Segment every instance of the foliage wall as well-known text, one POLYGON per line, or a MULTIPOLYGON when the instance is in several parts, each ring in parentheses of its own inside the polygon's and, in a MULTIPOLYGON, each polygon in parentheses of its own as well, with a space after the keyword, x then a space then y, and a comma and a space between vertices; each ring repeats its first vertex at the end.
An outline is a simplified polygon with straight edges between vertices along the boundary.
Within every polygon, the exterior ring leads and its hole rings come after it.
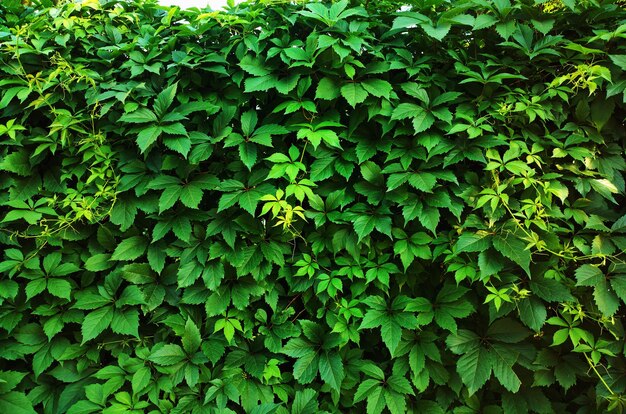
POLYGON ((0 3, 0 412, 5 413, 433 413, 595 413, 624 410, 626 386, 623 321, 626 296, 625 118, 626 114, 626 12, 610 2, 570 0, 545 4, 504 0, 422 1, 399 13, 394 2, 241 5, 228 13, 160 8, 154 4, 88 0, 45 9, 0 3))

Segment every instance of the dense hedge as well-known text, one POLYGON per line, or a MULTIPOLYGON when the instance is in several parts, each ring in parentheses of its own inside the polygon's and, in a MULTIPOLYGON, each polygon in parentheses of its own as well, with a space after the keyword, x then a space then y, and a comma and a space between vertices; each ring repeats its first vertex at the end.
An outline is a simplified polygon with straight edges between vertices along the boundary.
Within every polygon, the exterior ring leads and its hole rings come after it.
POLYGON ((154 4, 87 0, 46 9, 24 8, 16 2, 0 2, 0 358, 0 413, 405 413, 595 413, 626 409, 626 364, 623 321, 626 296, 625 118, 626 114, 626 12, 608 1, 512 2, 508 0, 422 1, 400 13, 395 2, 240 5, 226 13, 162 8, 154 4))

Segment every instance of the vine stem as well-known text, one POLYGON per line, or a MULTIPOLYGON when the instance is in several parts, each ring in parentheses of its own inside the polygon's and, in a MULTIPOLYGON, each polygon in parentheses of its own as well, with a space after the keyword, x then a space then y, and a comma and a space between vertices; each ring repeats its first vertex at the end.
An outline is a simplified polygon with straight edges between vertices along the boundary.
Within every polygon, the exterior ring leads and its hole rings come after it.
POLYGON ((585 357, 590 367, 594 372, 604 386, 611 395, 612 396, 616 396, 616 394, 610 387, 606 382, 602 376, 601 376, 592 360, 590 358, 587 354, 587 353, 582 352, 585 357))

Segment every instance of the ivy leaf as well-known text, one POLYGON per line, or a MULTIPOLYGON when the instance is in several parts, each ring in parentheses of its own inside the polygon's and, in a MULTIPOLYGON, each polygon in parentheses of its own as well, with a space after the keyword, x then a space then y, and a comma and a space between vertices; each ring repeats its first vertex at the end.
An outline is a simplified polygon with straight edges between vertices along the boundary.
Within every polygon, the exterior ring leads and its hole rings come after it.
POLYGON ((602 278, 594 287, 594 299, 598 308, 602 313, 606 317, 611 317, 617 312, 620 303, 619 299, 615 293, 610 289, 606 279, 602 278))
POLYGON ((136 142, 143 154, 151 145, 155 143, 160 136, 162 132, 161 127, 157 126, 151 126, 142 129, 139 133, 136 142))
POLYGON ((420 24, 420 26, 425 32, 429 36, 439 41, 443 40, 443 38, 447 35, 451 28, 451 24, 441 23, 437 24, 437 26, 433 26, 432 23, 425 22, 420 24))
POLYGON ((414 115, 412 122, 414 129, 416 134, 426 131, 428 129, 434 124, 435 118, 432 113, 429 112, 420 107, 419 106, 420 110, 414 115))
POLYGON ((358 83, 349 83, 343 86, 342 86, 340 90, 341 94, 352 107, 355 108, 357 104, 361 103, 367 98, 368 94, 366 90, 358 83))
POLYGON ((294 401, 291 410, 291 414, 315 414, 318 410, 317 393, 314 389, 306 388, 302 390, 296 391, 294 401))
POLYGON ((366 410, 367 414, 380 414, 386 406, 386 402, 384 396, 383 388, 374 388, 370 393, 367 398, 367 403, 366 410))
POLYGON ((198 187, 191 183, 188 183, 181 188, 179 198, 183 205, 193 209, 198 209, 198 208, 203 196, 203 192, 201 188, 198 187))
POLYGON ((191 355, 199 349, 202 342, 200 331, 195 323, 189 318, 187 320, 182 338, 183 349, 184 349, 186 353, 191 355))
POLYGON ((324 352, 319 357, 319 371, 321 379, 327 383, 331 388, 338 392, 340 391, 341 385, 345 374, 344 373, 343 363, 339 354, 324 352))
POLYGON ((115 310, 113 317, 110 324, 111 330, 116 333, 124 335, 130 335, 139 338, 138 327, 139 329, 139 312, 135 309, 129 309, 127 310, 115 310))
POLYGON ((165 366, 169 366, 177 364, 187 358, 187 357, 184 351, 180 346, 172 344, 165 344, 153 350, 148 359, 158 365, 165 366))
POLYGON ((354 229, 357 234, 360 241, 369 235, 373 231, 375 227, 377 222, 377 218, 372 215, 361 215, 355 219, 353 223, 354 229))
POLYGON ((144 390, 149 384, 152 378, 152 374, 150 368, 146 366, 142 366, 134 373, 131 379, 131 385, 133 393, 137 394, 144 390))
POLYGON ((594 287, 601 283, 606 279, 602 271, 597 267, 593 265, 588 264, 584 264, 578 268, 575 272, 576 279, 577 281, 576 286, 585 286, 594 287))
POLYGON ((414 316, 407 312, 398 309, 393 312, 386 311, 380 306, 385 306, 383 298, 377 297, 372 297, 371 302, 373 306, 365 315, 358 330, 380 327, 382 339, 392 355, 392 357, 400 342, 402 333, 402 328, 413 329, 417 325, 417 321, 414 316))
POLYGON ((378 79, 365 79, 361 84, 364 89, 370 94, 377 97, 382 97, 386 99, 390 99, 390 94, 393 88, 390 83, 384 80, 378 79))
POLYGON ((323 77, 320 81, 317 87, 315 95, 316 99, 331 100, 335 100, 340 94, 340 89, 337 84, 333 79, 328 77, 323 77))
POLYGON ((531 255, 530 251, 526 249, 526 245, 520 240, 510 233, 506 238, 499 235, 493 237, 493 247, 505 257, 516 263, 525 271, 528 276, 531 276, 529 265, 530 265, 531 255))
POLYGON ((6 393, 0 394, 0 412, 4 413, 19 414, 34 414, 38 413, 34 410, 32 403, 26 395, 21 392, 11 391, 6 393))
POLYGON ((88 341, 95 338, 107 328, 110 326, 114 313, 113 307, 109 306, 105 306, 91 312, 85 317, 81 326, 82 340, 83 344, 88 341))
POLYGON ((567 302, 575 300, 567 287, 561 283, 553 279, 549 279, 541 277, 535 277, 530 283, 530 290, 540 298, 549 302, 567 302))
POLYGON ((457 371, 460 376, 463 383, 467 386, 469 394, 472 395, 484 385, 491 376, 492 367, 490 354, 487 350, 480 346, 478 347, 474 347, 470 350, 462 355, 457 362, 456 367, 457 371))
POLYGON ((491 238, 488 233, 476 233, 464 232, 458 239, 455 245, 455 254, 459 254, 465 252, 479 252, 486 251, 491 245, 491 238))
POLYGON ((547 317, 547 312, 546 308, 542 303, 534 297, 530 297, 519 301, 518 304, 518 308, 520 316, 520 320, 527 326, 536 332, 539 332, 541 328, 544 324, 547 317))
POLYGON ((176 137, 164 137, 163 142, 166 147, 172 150, 181 154, 186 159, 188 154, 191 149, 191 141, 189 137, 183 136, 178 136, 176 137))
POLYGON ((128 261, 136 259, 144 254, 148 245, 148 241, 142 236, 134 236, 123 240, 117 247, 114 251, 111 257, 111 260, 128 261))
POLYGON ((517 359, 517 354, 504 345, 496 343, 492 345, 489 354, 494 375, 503 386, 505 388, 509 391, 514 393, 518 392, 521 384, 521 382, 519 378, 512 368, 517 359))

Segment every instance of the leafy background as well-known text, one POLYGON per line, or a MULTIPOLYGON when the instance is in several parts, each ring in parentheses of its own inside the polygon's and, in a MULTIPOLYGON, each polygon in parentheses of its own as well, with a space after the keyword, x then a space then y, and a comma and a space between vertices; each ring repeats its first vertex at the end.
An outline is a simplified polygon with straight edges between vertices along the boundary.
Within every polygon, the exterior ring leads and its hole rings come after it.
POLYGON ((226 13, 162 8, 152 2, 86 1, 56 4, 41 2, 24 8, 16 0, 0 3, 0 294, 0 412, 7 413, 436 413, 591 413, 624 410, 626 386, 623 319, 626 296, 625 124, 626 12, 611 1, 415 1, 401 11, 394 1, 291 4, 275 1, 239 5, 226 13))

